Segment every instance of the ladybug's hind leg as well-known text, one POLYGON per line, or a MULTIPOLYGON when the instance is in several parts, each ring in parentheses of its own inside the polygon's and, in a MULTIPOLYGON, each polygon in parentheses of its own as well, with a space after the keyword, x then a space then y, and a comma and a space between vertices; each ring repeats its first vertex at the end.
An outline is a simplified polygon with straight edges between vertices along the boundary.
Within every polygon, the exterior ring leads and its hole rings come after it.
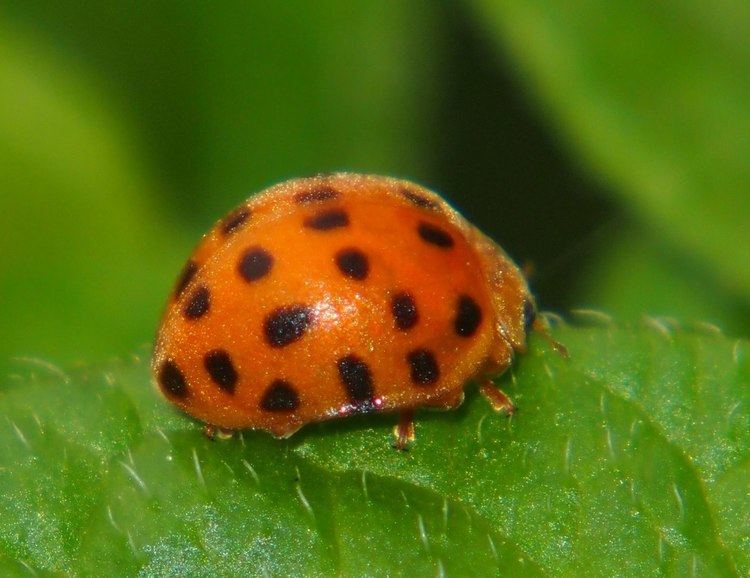
POLYGON ((485 397, 495 411, 511 416, 515 413, 516 408, 511 399, 490 380, 486 379, 479 386, 480 393, 485 397))
POLYGON ((204 424, 203 431, 204 435, 209 439, 213 441, 222 441, 230 439, 234 436, 234 431, 221 428, 208 424, 204 424))
POLYGON ((410 444, 414 442, 415 438, 414 419, 414 411, 410 409, 400 413, 398 425, 394 429, 394 442, 393 447, 398 450, 405 451, 409 448, 410 444))

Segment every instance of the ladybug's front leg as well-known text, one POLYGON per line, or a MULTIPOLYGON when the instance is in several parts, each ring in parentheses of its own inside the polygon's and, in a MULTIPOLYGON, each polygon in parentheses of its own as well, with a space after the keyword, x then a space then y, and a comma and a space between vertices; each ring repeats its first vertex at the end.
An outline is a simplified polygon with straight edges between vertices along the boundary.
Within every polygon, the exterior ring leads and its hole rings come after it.
POLYGON ((511 399, 490 380, 488 379, 480 384, 479 388, 480 392, 488 401, 495 411, 511 416, 515 413, 516 408, 511 399))
POLYGON ((414 411, 410 409, 401 412, 398 425, 394 429, 394 435, 395 439, 393 447, 401 451, 406 451, 411 443, 413 443, 415 439, 414 419, 414 411))

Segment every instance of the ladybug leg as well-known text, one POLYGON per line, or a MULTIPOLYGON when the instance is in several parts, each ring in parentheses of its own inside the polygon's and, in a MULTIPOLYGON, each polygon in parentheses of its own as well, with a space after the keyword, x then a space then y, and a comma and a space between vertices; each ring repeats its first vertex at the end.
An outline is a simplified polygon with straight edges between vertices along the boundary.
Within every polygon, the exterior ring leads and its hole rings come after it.
POLYGON ((406 451, 411 443, 415 440, 414 417, 414 413, 412 409, 401 412, 398 425, 394 429, 394 434, 395 440, 393 446, 396 449, 402 451, 406 451))
POLYGON ((549 331, 549 326, 538 317, 537 316, 532 325, 532 329, 541 335, 554 350, 563 358, 568 358, 568 350, 563 344, 553 339, 549 331))
POLYGON ((487 379, 480 384, 479 388, 480 392, 487 400, 495 411, 511 416, 515 413, 516 408, 511 399, 501 390, 495 386, 491 380, 487 379))
POLYGON ((208 424, 204 424, 203 432, 205 436, 209 439, 213 441, 224 441, 232 438, 234 434, 233 430, 228 430, 224 429, 208 424))

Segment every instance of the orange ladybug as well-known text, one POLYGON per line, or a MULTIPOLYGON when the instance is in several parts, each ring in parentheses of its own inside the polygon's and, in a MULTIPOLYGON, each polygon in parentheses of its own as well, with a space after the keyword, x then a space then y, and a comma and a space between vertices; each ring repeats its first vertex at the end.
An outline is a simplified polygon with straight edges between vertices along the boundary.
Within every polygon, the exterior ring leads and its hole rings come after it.
POLYGON ((203 239, 182 270, 159 328, 152 366, 159 388, 170 401, 211 428, 224 430, 263 429, 278 437, 288 437, 308 423, 368 412, 402 412, 396 431, 396 446, 403 449, 413 438, 413 410, 420 407, 453 408, 463 403, 465 383, 475 377, 481 381, 480 389, 498 411, 514 412, 513 403, 488 380, 510 366, 515 352, 525 351, 526 334, 535 320, 535 305, 522 273, 500 247, 467 222, 439 196, 411 182, 384 177, 342 173, 288 181, 267 189, 229 213, 203 239))

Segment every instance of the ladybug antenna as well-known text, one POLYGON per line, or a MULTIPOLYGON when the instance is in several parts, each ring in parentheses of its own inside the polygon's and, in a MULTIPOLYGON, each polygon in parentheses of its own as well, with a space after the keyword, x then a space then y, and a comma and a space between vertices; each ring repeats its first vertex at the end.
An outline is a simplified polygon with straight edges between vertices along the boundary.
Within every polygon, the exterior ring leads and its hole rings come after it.
POLYGON ((610 218, 593 229, 583 234, 578 240, 543 267, 535 268, 533 262, 529 264, 524 263, 522 270, 526 276, 538 281, 553 279, 580 259, 582 255, 593 252, 605 242, 607 237, 613 234, 615 230, 622 228, 622 219, 610 218), (529 275, 525 270, 530 267, 529 275))

